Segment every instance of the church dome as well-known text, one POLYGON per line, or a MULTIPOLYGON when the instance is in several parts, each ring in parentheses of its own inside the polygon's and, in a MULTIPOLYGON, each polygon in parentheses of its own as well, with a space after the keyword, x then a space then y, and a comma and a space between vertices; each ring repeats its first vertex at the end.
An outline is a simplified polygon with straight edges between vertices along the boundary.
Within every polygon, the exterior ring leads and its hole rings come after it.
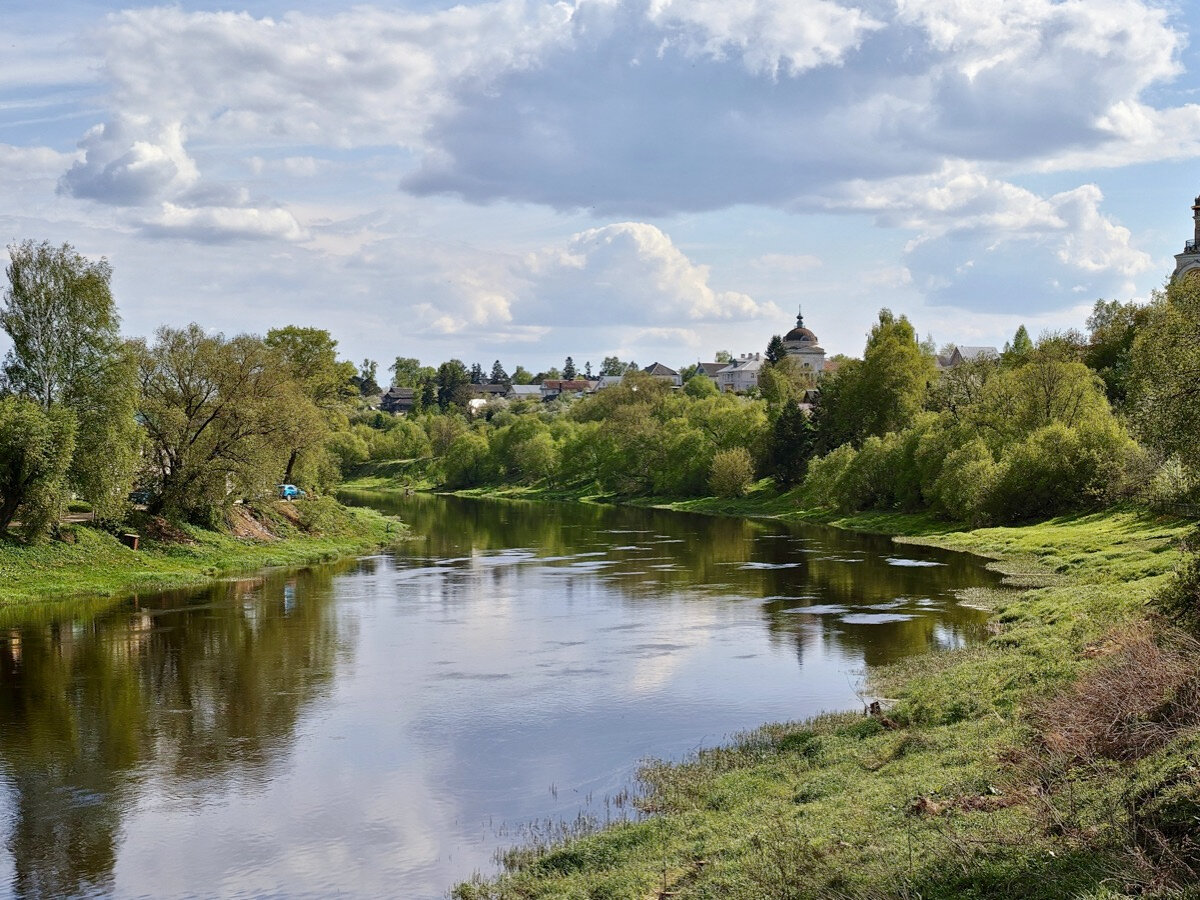
POLYGON ((817 344, 817 337, 810 329, 798 325, 786 334, 783 340, 787 342, 808 343, 817 344))

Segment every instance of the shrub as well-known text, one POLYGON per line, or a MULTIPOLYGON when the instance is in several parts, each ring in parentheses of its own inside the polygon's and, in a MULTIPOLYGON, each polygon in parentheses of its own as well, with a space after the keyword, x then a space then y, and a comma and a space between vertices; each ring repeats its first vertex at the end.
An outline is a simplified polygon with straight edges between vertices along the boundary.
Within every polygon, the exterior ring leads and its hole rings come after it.
POLYGON ((719 497, 736 497, 744 495, 753 481, 754 475, 753 463, 749 453, 744 447, 737 447, 730 450, 722 451, 714 455, 710 470, 709 485, 714 494, 719 497))

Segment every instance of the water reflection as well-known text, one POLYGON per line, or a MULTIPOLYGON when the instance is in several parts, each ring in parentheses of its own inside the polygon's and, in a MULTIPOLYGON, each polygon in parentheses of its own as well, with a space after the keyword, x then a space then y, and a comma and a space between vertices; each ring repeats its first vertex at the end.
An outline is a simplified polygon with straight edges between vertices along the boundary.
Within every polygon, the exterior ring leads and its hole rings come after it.
POLYGON ((454 880, 490 867, 492 854, 524 822, 579 813, 612 814, 603 800, 623 789, 642 755, 677 756, 758 723, 854 705, 853 672, 909 653, 961 645, 979 628, 984 616, 954 603, 955 590, 995 582, 975 559, 828 530, 641 510, 487 502, 416 496, 392 504, 420 537, 394 556, 224 583, 208 589, 140 598, 97 613, 86 608, 0 623, 0 884, 17 897, 255 894, 439 897, 454 880))

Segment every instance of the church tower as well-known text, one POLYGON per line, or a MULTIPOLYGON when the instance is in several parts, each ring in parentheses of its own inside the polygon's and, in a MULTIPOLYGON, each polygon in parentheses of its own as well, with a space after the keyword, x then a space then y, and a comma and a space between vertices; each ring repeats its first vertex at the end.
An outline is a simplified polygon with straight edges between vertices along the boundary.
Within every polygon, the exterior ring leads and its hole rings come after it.
MULTIPOLYGON (((804 326, 802 309, 799 309, 797 319, 796 326, 783 337, 783 343, 788 355, 797 359, 804 370, 815 374, 823 371, 825 364, 825 351, 819 346, 817 336, 809 329, 804 326)), ((1200 265, 1200 256, 1198 256, 1198 265, 1200 265)))
POLYGON ((1200 197, 1197 197, 1192 207, 1194 223, 1194 233, 1193 238, 1186 241, 1183 253, 1175 255, 1176 267, 1172 277, 1172 281, 1181 277, 1195 277, 1196 272, 1200 272, 1200 197))

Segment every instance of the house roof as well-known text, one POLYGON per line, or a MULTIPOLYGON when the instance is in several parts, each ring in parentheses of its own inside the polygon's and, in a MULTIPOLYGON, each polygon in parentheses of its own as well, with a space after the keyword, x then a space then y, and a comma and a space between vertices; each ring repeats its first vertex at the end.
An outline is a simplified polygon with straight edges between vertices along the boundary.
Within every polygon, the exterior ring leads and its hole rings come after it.
POLYGON ((383 396, 384 398, 388 398, 406 400, 412 400, 415 396, 415 389, 406 387, 391 386, 383 396))
POLYGON ((727 365, 727 363, 713 362, 700 362, 698 365, 699 372, 709 377, 713 377, 722 369, 727 365))
POLYGON ((542 390, 577 391, 582 391, 591 390, 594 383, 586 380, 573 380, 549 379, 542 382, 542 390))
POLYGON ((660 363, 656 362, 646 367, 641 371, 652 376, 663 377, 674 377, 678 376, 678 372, 663 365, 660 363))
POLYGON ((983 358, 994 358, 999 356, 996 348, 992 346, 961 346, 956 349, 963 360, 973 360, 983 358))
POLYGON ((507 394, 509 390, 509 386, 505 384, 492 384, 480 384, 472 385, 472 389, 475 393, 479 394, 502 395, 507 394))
POLYGON ((541 385, 537 384, 522 385, 518 384, 514 384, 510 386, 509 391, 513 396, 536 396, 540 394, 541 390, 541 385))
POLYGON ((756 371, 760 369, 765 361, 760 355, 755 357, 744 357, 735 360, 721 369, 719 373, 732 373, 738 371, 756 371))

